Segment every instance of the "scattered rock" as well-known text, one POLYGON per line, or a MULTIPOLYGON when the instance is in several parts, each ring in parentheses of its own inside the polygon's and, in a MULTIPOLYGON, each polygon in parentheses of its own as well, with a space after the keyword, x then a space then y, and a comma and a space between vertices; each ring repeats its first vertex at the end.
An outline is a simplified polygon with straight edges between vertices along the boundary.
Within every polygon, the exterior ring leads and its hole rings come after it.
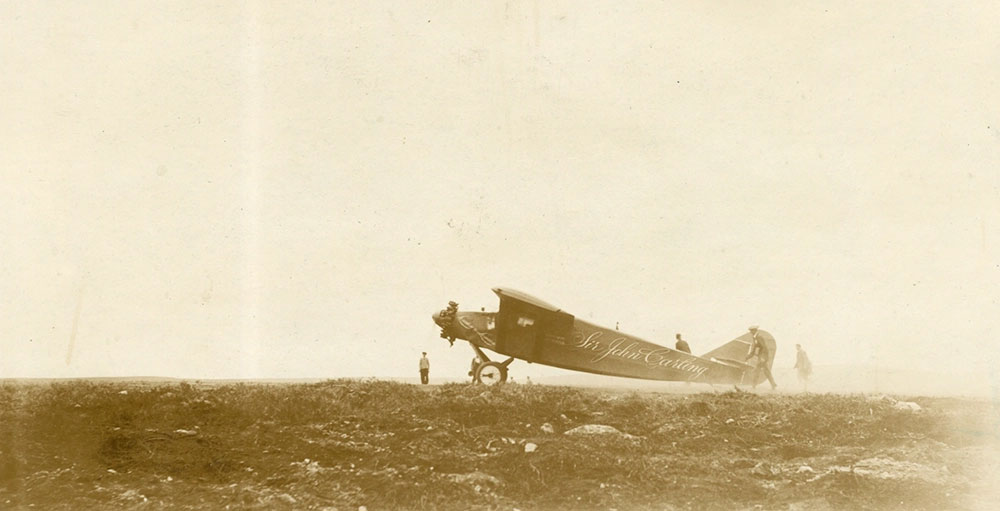
MULTIPOLYGON (((898 480, 917 480, 927 482, 939 483, 950 475, 948 468, 943 465, 937 468, 908 461, 898 461, 885 457, 875 457, 859 461, 847 470, 851 470, 855 474, 881 479, 898 480)), ((847 467, 831 467, 836 470, 847 467)))
POLYGON ((134 501, 135 500, 140 500, 144 503, 148 502, 148 498, 144 495, 133 489, 130 489, 121 494, 120 498, 124 500, 134 501))
POLYGON ((177 434, 184 436, 193 436, 198 434, 197 431, 191 430, 182 429, 178 429, 173 432, 177 434))
POLYGON ((128 393, 128 391, 127 390, 123 390, 118 393, 121 395, 127 395, 128 393))
POLYGON ((495 477, 479 471, 463 474, 446 474, 447 479, 453 482, 463 484, 470 484, 480 486, 486 485, 495 486, 499 486, 502 482, 495 477))
POLYGON ((759 477, 772 478, 780 474, 780 469, 776 468, 765 462, 759 462, 750 470, 751 474, 759 477))
POLYGON ((627 438, 634 438, 633 436, 622 432, 611 426, 594 424, 587 424, 569 430, 564 433, 566 435, 605 435, 609 434, 614 435, 618 435, 627 438))
POLYGON ((789 503, 788 507, 788 511, 831 511, 835 509, 824 497, 819 497, 815 498, 789 503))
POLYGON ((866 398, 868 402, 876 403, 877 402, 886 402, 890 404, 895 404, 896 400, 893 398, 884 394, 879 394, 877 395, 873 395, 866 398))
POLYGON ((797 473, 808 473, 812 474, 816 471, 811 467, 807 465, 802 465, 797 469, 797 473))
POLYGON ((897 401, 893 406, 895 409, 907 411, 918 412, 922 410, 922 409, 917 403, 913 402, 897 401))
POLYGON ((530 442, 525 444, 524 448, 524 452, 527 453, 531 453, 536 451, 538 446, 535 444, 530 442))
POLYGON ((725 421, 725 424, 731 424, 735 422, 735 419, 731 418, 730 418, 725 421))
POLYGON ((276 497, 280 500, 289 504, 295 504, 297 501, 294 497, 286 493, 281 494, 276 497))
POLYGON ((555 430, 553 426, 549 423, 544 423, 540 428, 542 432, 543 432, 547 434, 554 434, 555 430))
POLYGON ((316 461, 307 458, 300 462, 292 462, 291 465, 298 467, 309 476, 314 476, 327 471, 328 469, 322 466, 316 461))

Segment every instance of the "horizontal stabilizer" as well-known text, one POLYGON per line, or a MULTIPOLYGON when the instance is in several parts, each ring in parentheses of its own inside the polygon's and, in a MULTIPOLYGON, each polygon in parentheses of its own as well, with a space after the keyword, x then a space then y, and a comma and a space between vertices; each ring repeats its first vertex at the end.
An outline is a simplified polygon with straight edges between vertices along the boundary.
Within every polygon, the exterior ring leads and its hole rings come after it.
MULTIPOLYGON (((750 349, 752 336, 750 332, 748 332, 726 343, 719 347, 701 355, 701 357, 719 362, 728 365, 740 367, 750 367, 747 363, 747 357, 750 349)), ((770 353, 769 368, 773 361, 776 345, 774 338, 768 333, 762 330, 757 330, 758 339, 762 341, 770 353)))

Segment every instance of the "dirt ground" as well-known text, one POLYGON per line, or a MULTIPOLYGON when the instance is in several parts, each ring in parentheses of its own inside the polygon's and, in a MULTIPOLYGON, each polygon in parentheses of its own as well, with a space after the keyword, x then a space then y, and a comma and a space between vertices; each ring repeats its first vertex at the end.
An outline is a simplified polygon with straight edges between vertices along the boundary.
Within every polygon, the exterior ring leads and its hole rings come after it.
POLYGON ((992 509, 1000 496, 1000 443, 997 407, 991 402, 964 399, 858 395, 754 393, 734 390, 686 395, 514 384, 496 388, 457 384, 424 387, 384 381, 335 380, 312 384, 161 384, 68 382, 39 384, 7 383, 0 385, 0 509, 335 509, 576 510, 770 509, 793 510, 860 509, 992 509))

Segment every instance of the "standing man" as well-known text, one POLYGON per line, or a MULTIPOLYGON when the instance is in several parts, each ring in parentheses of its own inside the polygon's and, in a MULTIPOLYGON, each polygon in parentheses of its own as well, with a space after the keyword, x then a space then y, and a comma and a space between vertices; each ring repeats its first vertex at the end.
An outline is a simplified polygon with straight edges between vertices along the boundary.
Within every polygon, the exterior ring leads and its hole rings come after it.
POLYGON ((750 349, 746 358, 749 362, 750 358, 755 358, 754 365, 754 369, 752 373, 753 388, 756 388, 757 382, 757 377, 760 371, 763 371, 773 390, 777 387, 772 375, 768 367, 769 351, 766 345, 757 336, 758 327, 755 325, 748 327, 752 337, 750 349))
POLYGON ((806 353, 800 344, 796 344, 796 348, 797 352, 796 357, 796 363, 794 367, 797 371, 799 381, 803 386, 803 390, 807 391, 808 380, 812 373, 812 365, 806 353))
POLYGON ((680 333, 676 333, 676 340, 675 349, 686 353, 691 354, 691 350, 687 342, 683 340, 680 333))
POLYGON ((478 355, 472 359, 470 370, 468 374, 472 378, 472 382, 475 383, 476 381, 476 373, 479 366, 481 362, 478 355))
POLYGON ((423 355, 419 362, 419 366, 421 381, 422 384, 428 384, 429 380, 429 369, 430 367, 429 360, 427 357, 427 353, 423 351, 422 355, 423 355))

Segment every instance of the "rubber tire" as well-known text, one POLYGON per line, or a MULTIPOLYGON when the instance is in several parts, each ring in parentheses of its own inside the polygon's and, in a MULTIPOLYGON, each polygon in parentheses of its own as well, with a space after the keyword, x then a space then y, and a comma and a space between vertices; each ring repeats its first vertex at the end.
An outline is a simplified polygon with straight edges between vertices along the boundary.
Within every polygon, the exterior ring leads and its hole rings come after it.
POLYGON ((475 374, 477 382, 488 386, 492 386, 502 384, 507 381, 507 368, 498 362, 491 361, 483 363, 478 366, 475 374))

